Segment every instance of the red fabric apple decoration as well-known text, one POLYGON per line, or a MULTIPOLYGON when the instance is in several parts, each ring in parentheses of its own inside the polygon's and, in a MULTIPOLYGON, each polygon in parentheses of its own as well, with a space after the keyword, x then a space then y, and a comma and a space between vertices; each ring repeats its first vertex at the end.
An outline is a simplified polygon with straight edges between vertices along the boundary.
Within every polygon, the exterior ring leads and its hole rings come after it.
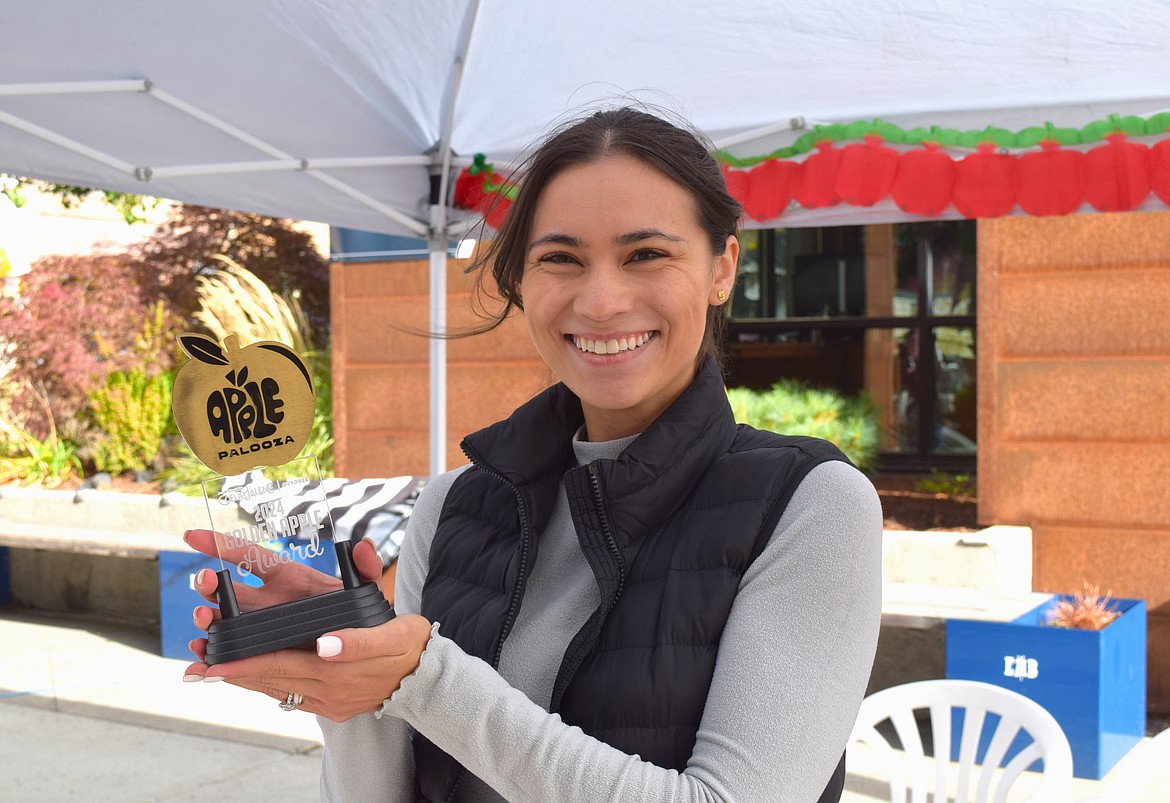
POLYGON ((1091 205, 1100 211, 1126 211, 1135 208, 1150 194, 1150 149, 1144 145, 1128 141, 1124 133, 1114 133, 1107 136, 1108 144, 1092 149, 1085 154, 1084 165, 1084 195, 1091 205))
POLYGON ((1041 141, 1041 151, 1024 154, 1016 159, 1013 175, 1013 185, 1018 203, 1029 214, 1035 216, 1063 215, 1074 212, 1084 202, 1084 171, 1085 155, 1079 151, 1062 148, 1058 142, 1051 140, 1041 141))
POLYGON ((513 201, 502 193, 494 193, 484 197, 480 210, 484 215, 486 221, 489 226, 499 231, 513 201))
POLYGON ((472 165, 462 171, 456 180, 452 196, 452 204, 457 208, 471 210, 476 210, 483 199, 485 179, 489 178, 491 174, 491 168, 486 162, 484 154, 476 154, 472 165))
POLYGON ((1163 203, 1170 204, 1170 138, 1158 143, 1151 148, 1150 161, 1150 181, 1152 190, 1163 203))
POLYGON ((841 201, 836 189, 836 184, 842 155, 842 151, 833 147, 831 141, 823 141, 816 144, 816 152, 810 155, 802 164, 800 178, 795 197, 802 206, 809 209, 836 205, 841 201))
POLYGON ((1010 212, 1016 202, 1013 184, 1013 157, 996 152, 996 145, 990 141, 977 145, 977 152, 969 155, 955 165, 955 177, 952 200, 957 210, 966 218, 988 218, 1001 216, 1010 212))
POLYGON ((728 194, 743 205, 746 205, 749 181, 747 172, 742 170, 734 169, 726 165, 722 165, 722 171, 728 194))
POLYGON ((875 134, 866 134, 863 143, 850 144, 841 150, 835 185, 836 195, 846 203, 857 206, 871 206, 888 195, 896 173, 899 155, 897 151, 883 144, 883 139, 875 134))
POLYGON ((747 187, 743 204, 746 214, 754 220, 761 221, 771 220, 781 215, 794 197, 800 178, 800 164, 785 160, 771 159, 757 165, 747 173, 747 187))
POLYGON ((956 178, 956 167, 951 158, 940 150, 937 142, 923 141, 923 148, 905 152, 899 157, 896 172, 890 190, 890 195, 901 210, 910 214, 937 215, 950 205, 956 178))

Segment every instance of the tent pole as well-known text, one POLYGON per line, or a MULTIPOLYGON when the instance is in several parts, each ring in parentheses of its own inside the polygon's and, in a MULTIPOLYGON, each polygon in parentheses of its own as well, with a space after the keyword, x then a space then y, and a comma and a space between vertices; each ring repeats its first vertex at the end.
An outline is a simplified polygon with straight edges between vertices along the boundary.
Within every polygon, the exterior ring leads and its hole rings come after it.
POLYGON ((431 167, 430 228, 428 239, 430 275, 431 326, 430 351, 430 473, 433 478, 445 471, 446 433, 446 276, 448 229, 446 202, 452 164, 451 140, 455 106, 458 99, 464 64, 474 29, 480 0, 472 0, 467 13, 462 39, 454 60, 444 118, 441 122, 442 134, 437 148, 436 161, 431 167))
MULTIPOLYGON (((447 242, 440 232, 433 226, 428 240, 429 264, 430 321, 431 336, 429 340, 429 470, 431 478, 445 472, 446 444, 446 352, 446 334, 447 272, 447 242)), ((442 205, 431 205, 432 220, 442 215, 442 205)))

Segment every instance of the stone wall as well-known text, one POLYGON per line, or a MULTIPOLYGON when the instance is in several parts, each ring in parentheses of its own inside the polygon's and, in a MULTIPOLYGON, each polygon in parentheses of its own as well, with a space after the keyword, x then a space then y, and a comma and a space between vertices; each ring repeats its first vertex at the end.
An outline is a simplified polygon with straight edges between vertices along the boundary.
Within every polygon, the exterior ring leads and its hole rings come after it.
POLYGON ((979 436, 978 469, 980 522, 1031 525, 1034 537, 1034 588, 1039 591, 1074 593, 1087 583, 1118 596, 1146 598, 1149 608, 1149 704, 1156 711, 1170 710, 1170 487, 1170 213, 1153 212, 1052 218, 1006 218, 979 222, 979 436))

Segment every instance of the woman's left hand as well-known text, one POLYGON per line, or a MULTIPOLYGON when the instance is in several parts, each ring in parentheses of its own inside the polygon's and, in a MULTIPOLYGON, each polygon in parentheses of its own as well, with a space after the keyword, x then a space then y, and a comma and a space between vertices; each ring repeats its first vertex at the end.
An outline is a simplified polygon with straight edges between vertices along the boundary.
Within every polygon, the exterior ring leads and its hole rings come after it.
POLYGON ((222 681, 265 694, 283 703, 291 693, 303 695, 300 709, 340 722, 380 708, 382 702, 399 688, 403 678, 415 671, 421 655, 430 639, 431 625, 424 617, 406 613, 375 627, 346 629, 326 634, 317 640, 317 651, 287 649, 212 666, 197 662, 187 667, 184 681, 222 681))

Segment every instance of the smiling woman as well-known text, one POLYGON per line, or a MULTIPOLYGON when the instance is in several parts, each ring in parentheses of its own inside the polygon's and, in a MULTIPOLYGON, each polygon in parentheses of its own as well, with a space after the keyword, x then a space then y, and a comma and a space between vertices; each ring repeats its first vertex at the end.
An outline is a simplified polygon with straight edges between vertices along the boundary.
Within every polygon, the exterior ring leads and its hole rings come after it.
MULTIPOLYGON (((837 801, 844 785, 843 751, 872 667, 880 614, 881 508, 872 485, 830 443, 735 425, 718 359, 723 309, 736 276, 738 204, 729 195, 706 143, 684 128, 636 109, 596 113, 553 134, 525 165, 518 195, 496 238, 477 264, 481 281, 496 285, 505 304, 489 329, 519 308, 540 354, 559 381, 504 420, 466 437, 462 446, 471 464, 433 479, 417 500, 398 564, 394 620, 378 627, 326 634, 315 653, 295 650, 188 670, 188 679, 223 679, 318 714, 326 743, 321 791, 325 799, 416 801, 837 801)), ((242 607, 248 594, 278 596, 297 584, 320 583, 306 566, 275 567, 261 590, 239 588, 242 607)), ((375 578, 381 563, 364 543, 353 549, 362 572, 375 578)), ((204 626, 215 614, 201 607, 195 620, 204 626)), ((211 537, 203 532, 189 539, 199 549, 211 537)))
POLYGON ((605 441, 640 433, 693 381, 707 325, 708 310, 725 297, 734 280, 739 242, 729 234, 718 257, 712 253, 708 237, 695 218, 688 191, 653 168, 627 155, 563 169, 546 187, 532 223, 532 239, 520 288, 527 326, 537 350, 553 372, 580 399, 585 418, 584 440, 605 441))

